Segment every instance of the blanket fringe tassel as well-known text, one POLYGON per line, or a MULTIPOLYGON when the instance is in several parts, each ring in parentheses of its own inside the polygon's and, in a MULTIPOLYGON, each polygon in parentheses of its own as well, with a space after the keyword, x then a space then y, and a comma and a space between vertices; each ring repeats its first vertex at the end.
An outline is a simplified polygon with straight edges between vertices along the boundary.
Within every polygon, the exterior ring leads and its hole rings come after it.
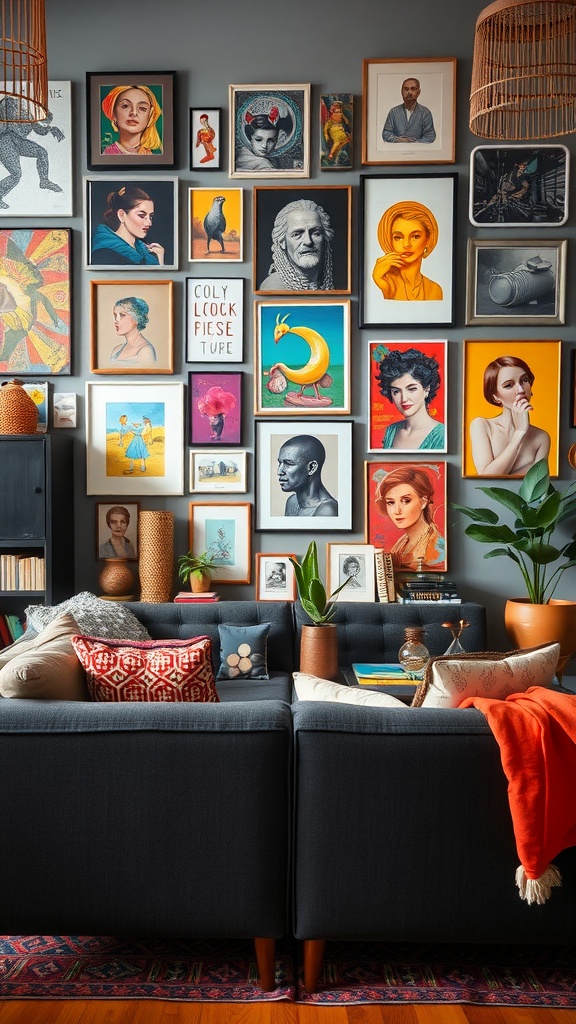
POLYGON ((535 879, 531 879, 527 878, 524 867, 521 865, 517 868, 515 878, 517 886, 519 890, 520 897, 529 904, 544 904, 550 896, 553 887, 562 885, 562 881, 560 873, 555 864, 550 864, 539 878, 535 879))

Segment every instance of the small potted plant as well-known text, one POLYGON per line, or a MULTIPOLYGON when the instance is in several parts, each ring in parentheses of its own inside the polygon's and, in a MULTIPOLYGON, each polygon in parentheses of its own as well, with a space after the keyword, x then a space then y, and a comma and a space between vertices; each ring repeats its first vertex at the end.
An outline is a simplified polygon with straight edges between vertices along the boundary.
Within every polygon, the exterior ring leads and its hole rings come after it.
POLYGON ((213 556, 206 551, 196 555, 191 551, 178 557, 178 575, 183 584, 189 583, 193 593, 200 593, 208 591, 212 577, 217 573, 218 565, 213 556))
POLYGON ((302 625, 300 655, 300 670, 330 679, 338 678, 338 646, 336 625, 330 622, 336 610, 333 600, 351 581, 350 577, 328 596, 324 585, 319 577, 317 546, 315 541, 311 541, 304 557, 301 562, 291 558, 294 568, 299 598, 303 609, 312 621, 311 625, 302 625))

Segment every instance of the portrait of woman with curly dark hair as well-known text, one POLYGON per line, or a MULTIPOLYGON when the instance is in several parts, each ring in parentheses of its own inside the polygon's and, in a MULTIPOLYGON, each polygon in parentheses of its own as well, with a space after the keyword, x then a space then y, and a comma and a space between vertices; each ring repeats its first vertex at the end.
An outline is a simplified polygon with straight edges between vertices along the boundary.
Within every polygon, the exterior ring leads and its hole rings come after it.
POLYGON ((375 377, 379 391, 391 404, 400 417, 387 425, 382 440, 382 448, 386 450, 411 451, 425 450, 446 451, 445 424, 436 418, 437 410, 433 403, 443 384, 442 376, 443 370, 436 356, 415 347, 393 349, 380 345, 374 354, 383 356, 375 365, 375 377))

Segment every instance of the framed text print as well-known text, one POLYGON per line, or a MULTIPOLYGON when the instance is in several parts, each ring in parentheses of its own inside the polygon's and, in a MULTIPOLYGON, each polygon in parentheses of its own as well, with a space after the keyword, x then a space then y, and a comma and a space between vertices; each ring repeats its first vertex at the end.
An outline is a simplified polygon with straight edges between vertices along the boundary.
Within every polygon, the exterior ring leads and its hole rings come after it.
POLYGON ((243 322, 244 282, 242 278, 195 277, 186 279, 186 362, 241 363, 243 350, 243 322))

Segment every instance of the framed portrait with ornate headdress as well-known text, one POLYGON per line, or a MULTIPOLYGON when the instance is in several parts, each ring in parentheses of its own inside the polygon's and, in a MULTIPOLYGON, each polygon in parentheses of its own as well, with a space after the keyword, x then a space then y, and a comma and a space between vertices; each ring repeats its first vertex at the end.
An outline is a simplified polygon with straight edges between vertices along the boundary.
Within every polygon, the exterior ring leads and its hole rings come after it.
POLYGON ((230 85, 230 159, 229 174, 231 178, 310 177, 310 84, 286 85, 230 85))
POLYGON ((175 72, 87 72, 86 79, 88 145, 87 160, 89 169, 112 168, 174 168, 176 164, 174 122, 174 90, 175 72))
POLYGON ((443 572, 447 570, 446 519, 446 463, 433 461, 365 462, 365 499, 365 541, 391 554, 396 571, 416 571, 443 572))

